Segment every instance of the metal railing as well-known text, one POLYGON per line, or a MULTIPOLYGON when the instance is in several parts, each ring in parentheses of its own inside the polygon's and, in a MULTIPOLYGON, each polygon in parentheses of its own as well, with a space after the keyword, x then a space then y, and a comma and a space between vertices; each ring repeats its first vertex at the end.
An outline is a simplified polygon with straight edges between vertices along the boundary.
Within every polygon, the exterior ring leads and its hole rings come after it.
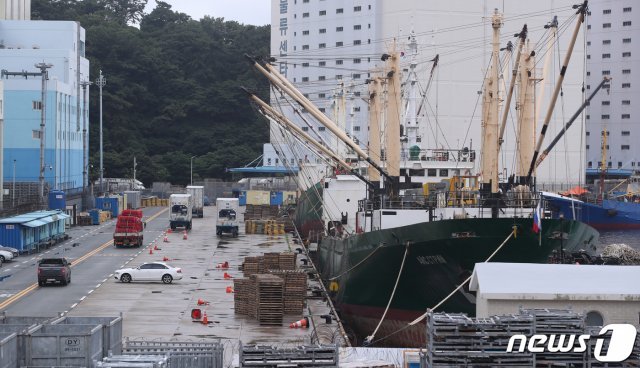
POLYGON ((441 208, 457 208, 461 207, 472 208, 489 208, 494 207, 497 203, 500 208, 532 208, 536 207, 541 197, 539 193, 523 192, 525 193, 512 192, 510 191, 497 198, 486 195, 482 195, 479 191, 439 191, 428 196, 416 195, 412 195, 395 197, 391 199, 387 198, 377 197, 373 199, 363 199, 358 202, 359 211, 366 211, 385 209, 418 209, 441 208))

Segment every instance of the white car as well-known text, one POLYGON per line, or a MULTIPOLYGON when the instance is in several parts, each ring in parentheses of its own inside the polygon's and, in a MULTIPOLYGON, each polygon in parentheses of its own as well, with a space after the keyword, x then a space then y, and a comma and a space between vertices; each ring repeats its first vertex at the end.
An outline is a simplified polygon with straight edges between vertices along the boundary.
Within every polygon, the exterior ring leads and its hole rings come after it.
POLYGON ((4 263, 4 262, 12 260, 14 257, 12 253, 12 252, 5 250, 0 250, 0 262, 4 263))
POLYGON ((170 283, 174 280, 181 280, 183 276, 181 268, 175 268, 163 262, 152 262, 148 263, 145 263, 135 268, 128 268, 116 270, 114 274, 115 279, 127 284, 132 281, 161 281, 166 284, 170 283))

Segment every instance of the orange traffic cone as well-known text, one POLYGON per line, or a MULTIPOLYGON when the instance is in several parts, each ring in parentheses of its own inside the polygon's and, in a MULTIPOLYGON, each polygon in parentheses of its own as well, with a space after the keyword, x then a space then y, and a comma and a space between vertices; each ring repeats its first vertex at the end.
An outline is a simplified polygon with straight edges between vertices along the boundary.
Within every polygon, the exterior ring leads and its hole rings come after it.
POLYGON ((169 242, 167 234, 165 234, 163 240, 163 242, 167 243, 169 242))
POLYGON ((308 328, 309 322, 307 317, 304 317, 304 318, 300 320, 290 324, 289 328, 308 328))
POLYGON ((165 256, 163 258, 163 262, 171 261, 169 260, 171 259, 165 256))
POLYGON ((187 240, 188 238, 186 229, 183 234, 183 240, 187 240))
POLYGON ((154 250, 157 250, 155 251, 160 250, 157 245, 154 245, 154 250))
POLYGON ((224 276, 223 274, 224 279, 230 279, 233 277, 226 272, 224 272, 224 276))
POLYGON ((172 232, 171 228, 169 228, 166 233, 170 233, 168 234, 172 233, 172 232))
POLYGON ((202 323, 203 324, 208 325, 209 321, 208 323, 208 317, 206 311, 205 311, 203 316, 202 323))
POLYGON ((153 253, 153 249, 150 245, 149 250, 149 254, 152 255, 153 253))
POLYGON ((226 293, 234 293, 234 291, 232 287, 231 286, 227 286, 226 289, 226 293))
POLYGON ((199 298, 197 301, 197 305, 200 306, 205 305, 209 305, 209 302, 205 301, 204 300, 199 298))
POLYGON ((221 264, 221 268, 226 269, 230 268, 229 267, 229 264, 226 260, 225 262, 221 264))

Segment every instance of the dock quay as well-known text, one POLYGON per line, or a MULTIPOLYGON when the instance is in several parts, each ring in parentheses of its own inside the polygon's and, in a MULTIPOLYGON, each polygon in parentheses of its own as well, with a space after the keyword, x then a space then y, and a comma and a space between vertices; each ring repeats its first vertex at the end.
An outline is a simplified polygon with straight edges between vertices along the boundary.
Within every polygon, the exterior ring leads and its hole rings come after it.
POLYGON ((297 254, 298 267, 310 273, 308 288, 305 292, 306 304, 302 314, 293 315, 285 314, 281 325, 261 326, 255 318, 238 314, 234 309, 234 294, 227 289, 234 287, 234 280, 242 279, 244 275, 241 267, 246 257, 259 257, 266 253, 296 252, 297 246, 289 234, 277 235, 245 234, 243 225, 238 237, 225 236, 217 237, 215 227, 215 207, 205 207, 205 214, 203 219, 193 218, 193 227, 185 239, 182 230, 166 234, 168 242, 164 242, 164 232, 156 232, 145 238, 145 245, 136 256, 124 263, 122 267, 135 267, 146 262, 166 260, 168 264, 183 269, 183 279, 167 285, 159 282, 136 282, 125 284, 111 278, 69 312, 68 316, 117 316, 122 312, 124 338, 147 340, 173 339, 183 341, 221 341, 225 349, 225 366, 229 366, 233 357, 237 360, 240 343, 247 345, 267 345, 277 347, 289 347, 318 344, 322 345, 333 344, 339 347, 349 346, 340 322, 326 316, 334 315, 327 300, 322 294, 322 285, 318 280, 312 265, 305 266, 302 260, 308 258, 303 254, 297 254), (192 321, 191 310, 197 307, 207 314, 208 324, 192 321), (308 316, 309 328, 290 328, 289 324, 298 321, 308 316), (198 307, 198 300, 207 304, 198 307), (229 268, 220 268, 226 262, 229 268))

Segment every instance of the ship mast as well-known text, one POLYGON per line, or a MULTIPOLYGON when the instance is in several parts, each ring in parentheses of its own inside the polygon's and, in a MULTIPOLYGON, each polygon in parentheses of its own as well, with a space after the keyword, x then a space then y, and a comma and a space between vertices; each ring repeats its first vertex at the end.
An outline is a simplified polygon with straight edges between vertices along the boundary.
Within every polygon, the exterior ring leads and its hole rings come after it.
POLYGON ((386 112, 385 139, 385 147, 386 171, 391 177, 398 178, 400 165, 400 149, 399 145, 400 141, 400 104, 401 98, 400 94, 401 90, 399 68, 399 56, 395 48, 395 42, 391 54, 384 54, 381 59, 386 62, 387 90, 388 103, 386 112))
POLYGON ((518 93, 518 107, 519 111, 518 122, 518 132, 516 152, 517 168, 516 184, 526 185, 527 172, 528 166, 532 158, 533 154, 535 138, 534 113, 535 107, 535 52, 530 51, 528 40, 524 46, 523 59, 519 66, 519 79, 520 87, 518 93))
MULTIPOLYGON (((412 31, 410 38, 410 43, 408 44, 409 52, 411 59, 409 67, 407 82, 407 93, 408 97, 404 117, 404 138, 403 142, 406 142, 406 147, 405 152, 408 152, 413 146, 417 146, 423 148, 418 140, 419 132, 419 124, 417 112, 418 86, 418 81, 416 72, 417 64, 417 55, 418 53, 415 32, 412 31)), ((409 159, 411 159, 410 154, 409 155, 409 159)))
MULTIPOLYGON (((381 116, 380 111, 380 100, 382 79, 378 77, 373 78, 368 80, 369 100, 369 138, 368 147, 369 155, 375 162, 379 164, 380 152, 380 120, 381 116)), ((371 164, 368 169, 369 180, 373 182, 380 182, 380 174, 371 164)))
MULTIPOLYGON (((338 84, 338 88, 334 91, 334 108, 334 112, 333 116, 337 126, 341 131, 346 132, 346 99, 344 86, 344 82, 340 80, 338 84)), ((334 143, 334 149, 337 154, 342 157, 346 157, 346 148, 344 144, 337 135, 336 137, 335 135, 333 145, 334 143)))
POLYGON ((484 83, 483 104, 483 131, 482 154, 482 186, 481 190, 486 193, 489 192, 493 194, 498 193, 498 130, 499 98, 498 94, 499 86, 499 71, 500 29, 502 25, 502 16, 496 9, 492 19, 493 36, 492 49, 492 64, 489 74, 484 83))

